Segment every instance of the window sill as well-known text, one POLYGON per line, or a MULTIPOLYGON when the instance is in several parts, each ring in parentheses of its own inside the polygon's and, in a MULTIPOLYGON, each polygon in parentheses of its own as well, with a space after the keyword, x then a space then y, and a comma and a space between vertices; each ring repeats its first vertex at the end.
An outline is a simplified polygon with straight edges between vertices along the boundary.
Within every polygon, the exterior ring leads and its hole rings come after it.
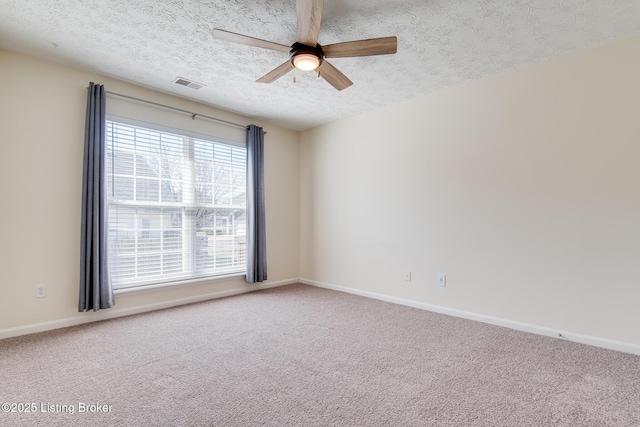
POLYGON ((219 276, 202 278, 157 284, 144 285, 133 287, 114 290, 114 295, 127 295, 150 292, 163 289, 187 286, 216 282, 245 277, 247 272, 240 272, 231 274, 219 276))

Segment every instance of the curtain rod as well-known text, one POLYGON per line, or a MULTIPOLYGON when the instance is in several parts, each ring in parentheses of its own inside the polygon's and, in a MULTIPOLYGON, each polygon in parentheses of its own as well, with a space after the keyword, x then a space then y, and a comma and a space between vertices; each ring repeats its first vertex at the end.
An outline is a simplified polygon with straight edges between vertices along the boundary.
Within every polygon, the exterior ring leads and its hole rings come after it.
POLYGON ((168 109, 180 112, 191 115, 191 116, 194 121, 196 117, 200 117, 208 119, 219 123, 241 128, 245 130, 248 126, 228 121, 205 115, 182 109, 158 103, 134 97, 118 93, 107 91, 105 91, 107 94, 124 98, 153 105, 159 107, 168 109))

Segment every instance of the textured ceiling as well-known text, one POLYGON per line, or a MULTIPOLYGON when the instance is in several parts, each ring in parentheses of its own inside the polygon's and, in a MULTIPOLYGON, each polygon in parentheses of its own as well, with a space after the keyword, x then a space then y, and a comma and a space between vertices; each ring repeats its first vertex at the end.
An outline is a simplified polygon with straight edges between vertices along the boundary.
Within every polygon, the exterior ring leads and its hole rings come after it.
POLYGON ((210 30, 218 28, 288 45, 296 41, 295 0, 0 0, 0 48, 11 50, 84 68, 299 130, 325 123, 483 77, 500 73, 557 56, 640 34, 640 0, 325 0, 319 43, 323 44, 394 35, 398 36, 398 54, 373 57, 337 58, 330 61, 353 81, 354 85, 340 92, 312 73, 297 72, 297 84, 291 73, 271 84, 255 83, 256 79, 287 60, 287 54, 213 39, 210 30), (206 85, 204 89, 195 90, 172 83, 179 76, 206 85))

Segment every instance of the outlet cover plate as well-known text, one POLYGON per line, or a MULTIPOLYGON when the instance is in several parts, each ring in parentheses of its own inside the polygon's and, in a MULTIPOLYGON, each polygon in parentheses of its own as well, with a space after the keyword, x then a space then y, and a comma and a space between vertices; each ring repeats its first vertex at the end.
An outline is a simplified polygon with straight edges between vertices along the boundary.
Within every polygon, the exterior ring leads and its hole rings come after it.
POLYGON ((42 298, 46 297, 46 285, 44 284, 40 284, 36 285, 35 297, 38 298, 42 298))

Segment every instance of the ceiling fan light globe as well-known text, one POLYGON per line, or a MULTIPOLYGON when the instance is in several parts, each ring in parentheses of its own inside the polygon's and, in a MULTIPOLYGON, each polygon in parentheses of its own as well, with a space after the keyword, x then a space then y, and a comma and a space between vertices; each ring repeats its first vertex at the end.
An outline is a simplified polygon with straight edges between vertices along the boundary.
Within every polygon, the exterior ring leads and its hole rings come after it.
POLYGON ((292 60, 294 66, 298 69, 302 71, 309 71, 314 70, 318 68, 320 64, 320 60, 317 56, 310 53, 301 53, 294 56, 292 60))

